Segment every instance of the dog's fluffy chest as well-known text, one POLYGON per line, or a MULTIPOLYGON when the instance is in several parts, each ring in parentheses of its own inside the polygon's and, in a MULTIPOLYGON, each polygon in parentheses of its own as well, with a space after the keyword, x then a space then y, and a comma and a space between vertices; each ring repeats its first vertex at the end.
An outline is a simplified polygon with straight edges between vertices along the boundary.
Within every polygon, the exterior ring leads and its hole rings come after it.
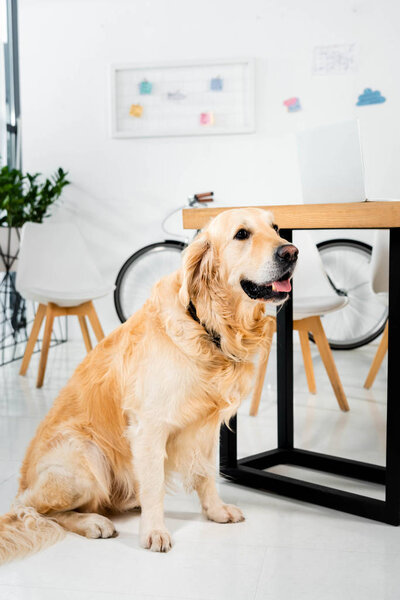
MULTIPOLYGON (((207 419, 211 416, 227 421, 236 411, 241 401, 247 394, 251 385, 254 366, 249 362, 236 363, 232 361, 219 358, 215 362, 199 361, 196 356, 192 359, 185 357, 175 349, 168 347, 168 360, 157 360, 153 353, 152 360, 147 361, 147 368, 139 371, 143 374, 136 381, 135 389, 136 405, 142 413, 146 413, 154 422, 167 423, 174 428, 181 428, 203 419, 207 419), (158 364, 157 373, 154 373, 154 361, 158 364)), ((161 351, 165 359, 166 354, 161 351)))

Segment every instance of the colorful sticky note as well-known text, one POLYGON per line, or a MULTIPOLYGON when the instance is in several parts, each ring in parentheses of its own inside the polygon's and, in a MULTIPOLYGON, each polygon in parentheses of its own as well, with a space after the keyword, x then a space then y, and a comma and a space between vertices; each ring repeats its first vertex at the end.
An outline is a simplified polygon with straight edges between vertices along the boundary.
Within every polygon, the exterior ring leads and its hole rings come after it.
POLYGON ((152 90, 152 83, 145 79, 139 83, 139 93, 142 95, 146 95, 151 94, 152 90))
POLYGON ((374 91, 370 88, 365 88, 362 94, 358 96, 358 100, 355 106, 361 106, 375 104, 379 104, 385 102, 386 98, 382 96, 379 90, 374 91))
POLYGON ((289 113, 290 112, 296 112, 301 110, 301 106, 299 98, 295 97, 293 97, 284 101, 283 103, 287 108, 289 113))
POLYGON ((222 78, 218 76, 211 79, 210 84, 210 89, 213 91, 222 91, 223 89, 223 80, 222 78))
POLYGON ((129 114, 134 117, 140 118, 142 115, 143 111, 143 107, 139 104, 132 104, 130 108, 129 114))
POLYGON ((208 126, 213 125, 214 121, 214 117, 213 112, 204 112, 200 114, 200 124, 204 126, 208 126))

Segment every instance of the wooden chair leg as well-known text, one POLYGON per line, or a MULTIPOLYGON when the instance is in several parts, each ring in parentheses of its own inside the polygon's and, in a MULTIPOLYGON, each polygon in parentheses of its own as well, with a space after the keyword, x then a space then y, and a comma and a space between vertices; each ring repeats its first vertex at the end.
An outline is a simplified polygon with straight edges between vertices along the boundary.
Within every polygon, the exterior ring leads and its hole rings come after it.
POLYGON ((35 317, 31 332, 28 340, 22 362, 20 369, 20 375, 25 375, 27 371, 34 348, 39 335, 43 320, 45 316, 46 312, 46 305, 42 304, 39 304, 35 317))
POLYGON ((86 349, 88 353, 92 350, 92 345, 85 317, 82 315, 78 315, 78 318, 82 334, 86 349))
POLYGON ((322 325, 320 317, 313 317, 306 320, 310 323, 309 329, 313 335, 323 362, 341 410, 348 411, 349 407, 335 363, 331 350, 322 325))
POLYGON ((50 303, 49 303, 47 307, 46 314, 46 320, 43 339, 39 366, 37 378, 36 387, 40 388, 42 387, 44 378, 47 361, 48 352, 50 344, 52 331, 53 327, 54 317, 54 311, 50 303))
POLYGON ((299 335, 302 353, 305 370, 309 392, 316 395, 316 386, 314 372, 309 339, 308 335, 308 331, 304 329, 299 329, 299 335))
POLYGON ((262 349, 260 355, 259 365, 257 373, 255 386, 252 398, 249 415, 256 416, 258 412, 266 371, 270 353, 272 343, 273 335, 276 329, 276 319, 271 317, 271 319, 267 326, 265 341, 265 345, 262 349))
POLYGON ((364 386, 366 389, 370 389, 372 386, 386 353, 388 349, 388 322, 387 322, 384 330, 383 335, 373 360, 367 377, 365 381, 364 386))
POLYGON ((94 332, 98 342, 100 342, 104 337, 104 333, 97 315, 96 311, 92 302, 90 302, 88 307, 87 310, 87 315, 89 319, 94 332))

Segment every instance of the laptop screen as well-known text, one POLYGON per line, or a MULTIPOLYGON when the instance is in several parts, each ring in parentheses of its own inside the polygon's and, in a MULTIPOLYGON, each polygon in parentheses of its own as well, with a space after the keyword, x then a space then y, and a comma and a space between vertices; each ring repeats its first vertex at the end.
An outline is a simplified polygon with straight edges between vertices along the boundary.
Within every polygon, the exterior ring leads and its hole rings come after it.
POLYGON ((365 201, 364 171, 360 143, 359 126, 357 121, 348 121, 307 130, 298 134, 297 138, 300 172, 304 203, 321 203, 352 202, 365 201))

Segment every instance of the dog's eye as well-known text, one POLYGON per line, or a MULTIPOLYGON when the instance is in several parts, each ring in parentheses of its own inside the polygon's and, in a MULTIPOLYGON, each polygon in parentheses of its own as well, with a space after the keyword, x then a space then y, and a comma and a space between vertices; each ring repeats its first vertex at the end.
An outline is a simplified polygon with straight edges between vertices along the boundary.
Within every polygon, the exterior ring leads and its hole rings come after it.
POLYGON ((277 224, 272 224, 272 228, 278 233, 279 233, 279 228, 277 224))
POLYGON ((243 240, 247 239, 251 236, 250 231, 247 230, 243 228, 242 228, 238 230, 234 237, 234 239, 243 240))

